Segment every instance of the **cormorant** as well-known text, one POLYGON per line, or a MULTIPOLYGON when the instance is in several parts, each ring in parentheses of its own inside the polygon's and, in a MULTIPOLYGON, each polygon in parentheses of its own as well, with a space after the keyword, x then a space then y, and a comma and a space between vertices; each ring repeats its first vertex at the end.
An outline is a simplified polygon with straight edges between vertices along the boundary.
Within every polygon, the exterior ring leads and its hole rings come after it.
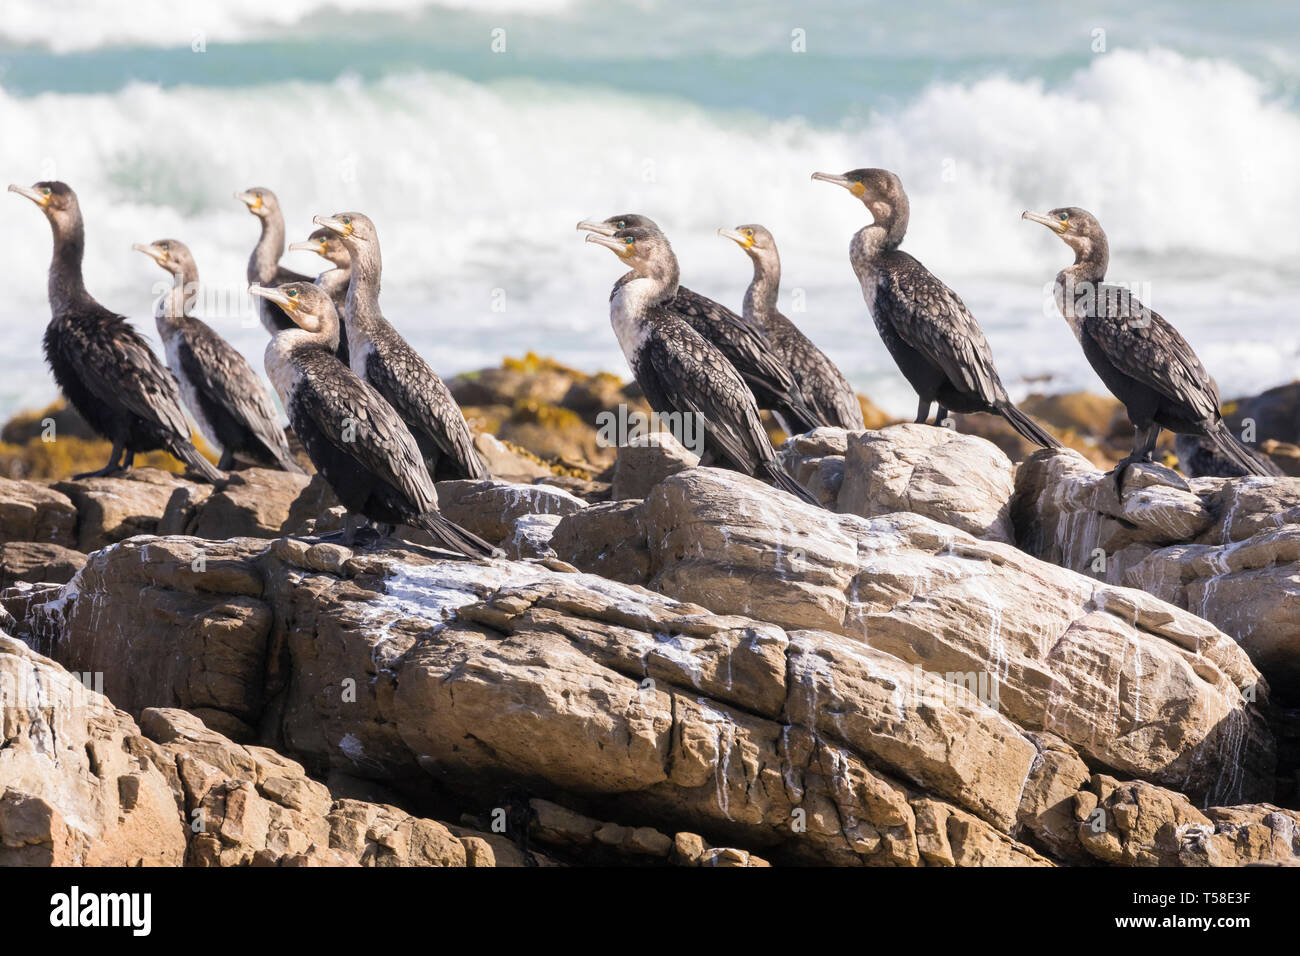
MULTIPOLYGON (((818 415, 810 406, 793 374, 779 359, 765 340, 762 330, 720 304, 685 287, 680 286, 670 305, 678 316, 721 351, 745 380, 761 408, 771 410, 787 434, 799 434, 832 422, 818 415)), ((578 229, 610 237, 622 229, 643 229, 663 237, 662 231, 653 220, 638 214, 621 214, 602 221, 584 220, 577 224, 578 229)))
POLYGON ((188 246, 176 239, 161 239, 147 245, 135 243, 132 248, 149 256, 175 278, 172 290, 160 299, 154 315, 169 367, 201 433, 223 454, 217 468, 229 472, 237 457, 259 464, 301 474, 303 470, 294 460, 269 393, 245 358, 204 322, 189 315, 189 306, 198 288, 198 270, 188 246))
POLYGON ((446 384, 383 316, 378 300, 382 266, 380 249, 374 224, 365 216, 356 212, 327 217, 316 216, 313 221, 341 238, 350 255, 352 273, 348 290, 344 322, 349 343, 350 363, 354 373, 375 388, 393 407, 412 432, 435 479, 485 479, 490 474, 473 446, 473 437, 464 416, 446 384))
POLYGON ((83 283, 84 226, 77 198, 71 187, 60 181, 42 181, 29 188, 11 184, 8 188, 34 202, 45 215, 53 231, 53 254, 48 279, 48 294, 52 315, 43 340, 45 357, 62 392, 93 429, 113 443, 110 460, 102 470, 75 476, 81 479, 130 471, 136 453, 163 448, 214 484, 225 477, 194 448, 176 383, 146 342, 124 317, 105 309, 89 293, 83 283))
POLYGON ((753 261, 753 279, 745 294, 743 309, 743 319, 763 332, 769 345, 782 364, 791 371, 809 405, 824 422, 852 431, 865 430, 861 404, 855 392, 835 364, 778 309, 777 302, 781 272, 780 259, 774 239, 767 229, 757 224, 745 224, 732 229, 718 229, 719 235, 736 242, 753 261))
MULTIPOLYGON (((351 256, 336 234, 325 228, 318 228, 310 234, 308 240, 288 245, 288 251, 309 251, 332 263, 333 268, 325 270, 317 276, 315 283, 329 294, 338 314, 342 316, 346 314, 346 300, 351 276, 351 256)), ((337 355, 344 364, 350 364, 347 335, 340 335, 337 355)))
MULTIPOLYGON (((245 203, 250 212, 260 220, 261 233, 248 262, 246 273, 249 284, 276 285, 293 281, 311 281, 310 277, 283 267, 278 263, 286 250, 285 221, 274 192, 262 187, 255 187, 246 191, 234 193, 235 198, 245 203)), ((270 334, 282 329, 293 328, 293 324, 273 302, 259 299, 257 303, 260 321, 270 334)))
POLYGON ((898 249, 909 222, 909 203, 898 176, 884 169, 856 169, 842 175, 815 172, 811 178, 840 185, 863 202, 875 220, 855 234, 850 245, 850 259, 879 333, 899 369, 918 394, 917 423, 927 423, 932 403, 939 402, 936 423, 943 423, 949 410, 960 413, 989 412, 1002 416, 1024 438, 1043 447, 1060 447, 1060 442, 1012 404, 994 366, 990 347, 978 323, 959 297, 911 255, 898 249))
POLYGON ((719 349, 686 323, 674 306, 678 285, 678 263, 667 239, 657 230, 643 227, 615 231, 612 237, 593 231, 585 239, 609 248, 632 270, 616 281, 610 301, 611 324, 635 378, 652 409, 658 413, 698 416, 702 420, 704 447, 710 456, 744 473, 759 476, 810 503, 818 503, 812 495, 783 470, 762 425, 756 400, 743 378, 719 349))
POLYGON ((250 286, 250 293, 276 303, 294 323, 294 328, 276 333, 265 351, 266 370, 287 411, 291 424, 315 466, 349 512, 345 542, 354 541, 357 515, 383 525, 403 524, 425 529, 443 546, 471 557, 488 557, 495 552, 490 544, 440 514, 437 493, 414 437, 388 402, 337 359, 338 317, 328 294, 310 282, 292 282, 273 288, 250 286))
POLYGON ((1044 214, 1024 212, 1021 217, 1047 226, 1075 252, 1075 262, 1057 274, 1054 290, 1057 303, 1089 362, 1110 391, 1124 404, 1135 431, 1133 451, 1118 463, 1115 470, 1116 491, 1120 493, 1128 465, 1150 460, 1162 427, 1179 434, 1207 436, 1221 454, 1248 475, 1267 475, 1275 473, 1237 440, 1220 416, 1218 387, 1184 338, 1167 320, 1147 307, 1123 287, 1103 284, 1110 257, 1106 235, 1094 215, 1079 207, 1061 207, 1044 214))

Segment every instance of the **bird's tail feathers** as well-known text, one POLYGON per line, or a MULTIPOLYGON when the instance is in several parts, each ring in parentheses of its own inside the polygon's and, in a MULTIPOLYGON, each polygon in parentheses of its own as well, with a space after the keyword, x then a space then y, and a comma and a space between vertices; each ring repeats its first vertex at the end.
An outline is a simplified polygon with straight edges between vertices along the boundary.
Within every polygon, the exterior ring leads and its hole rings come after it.
POLYGON ((189 441, 184 442, 178 442, 176 447, 172 449, 173 455, 184 462, 192 469, 210 483, 214 484, 225 481, 227 476, 204 457, 189 441))
POLYGON ((440 545, 470 558, 487 558, 501 556, 501 551, 480 537, 456 524, 437 511, 432 510, 425 513, 415 522, 417 526, 431 534, 440 545))
POLYGON ((1061 447, 1061 442, 1044 429, 1041 425, 1010 402, 997 406, 997 410, 1006 421, 1024 438, 1042 447, 1049 448, 1056 448, 1061 447))
POLYGON ((1265 476, 1278 476, 1283 473, 1276 464, 1260 453, 1239 442, 1226 423, 1220 421, 1210 435, 1217 449, 1227 458, 1244 471, 1246 475, 1265 476))
POLYGON ((821 507, 821 503, 817 500, 815 496, 784 470, 776 461, 763 464, 764 469, 775 486, 793 495, 810 504, 821 507))

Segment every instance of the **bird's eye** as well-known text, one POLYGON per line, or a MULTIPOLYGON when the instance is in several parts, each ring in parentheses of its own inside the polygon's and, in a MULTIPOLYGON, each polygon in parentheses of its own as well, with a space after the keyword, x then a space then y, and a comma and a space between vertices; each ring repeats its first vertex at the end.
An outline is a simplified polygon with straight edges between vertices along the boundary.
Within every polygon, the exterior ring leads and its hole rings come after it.
POLYGON ((1058 218, 1062 221, 1068 220, 1068 213, 1061 213, 1058 218))
POLYGON ((343 217, 342 221, 344 225, 350 225, 351 221, 350 217, 343 217))
POLYGON ((620 220, 615 224, 617 229, 622 229, 626 227, 626 224, 624 220, 620 220))
POLYGON ((170 244, 166 243, 159 244, 159 248, 164 251, 169 251, 169 245, 170 244))
POLYGON ((42 191, 43 195, 47 196, 51 195, 52 190, 48 187, 44 187, 42 191))
POLYGON ((635 240, 631 237, 628 237, 624 239, 625 245, 629 246, 634 245, 635 240))
POLYGON ((288 297, 292 298, 297 297, 298 293, 297 290, 291 289, 287 291, 288 297))
POLYGON ((746 236, 752 238, 754 234, 752 229, 746 229, 745 232, 746 236))

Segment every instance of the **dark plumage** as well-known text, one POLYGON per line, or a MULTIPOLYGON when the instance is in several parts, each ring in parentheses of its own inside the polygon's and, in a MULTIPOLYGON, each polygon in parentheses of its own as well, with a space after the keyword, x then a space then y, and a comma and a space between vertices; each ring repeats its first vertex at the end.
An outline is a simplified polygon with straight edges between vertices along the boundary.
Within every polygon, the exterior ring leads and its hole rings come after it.
POLYGON ((816 173, 812 177, 845 187, 869 209, 874 221, 854 235, 850 248, 850 259, 877 329, 896 364, 918 394, 918 424, 928 421, 932 403, 939 402, 936 423, 942 423, 949 410, 960 413, 989 412, 1001 415, 1024 438, 1043 447, 1059 447, 1060 443, 1036 422, 1012 404, 994 365, 990 347, 980 326, 959 297, 913 257, 899 249, 909 221, 909 201, 896 174, 882 169, 857 169, 843 175, 816 173))
MULTIPOLYGON (((415 440, 393 408, 379 394, 339 361, 335 353, 339 331, 338 316, 328 295, 310 282, 293 282, 276 288, 250 287, 252 293, 276 303, 295 324, 294 328, 277 332, 265 351, 266 370, 289 414, 291 424, 315 466, 350 513, 384 525, 402 524, 426 529, 442 546, 470 557, 486 557, 495 553, 491 545, 439 513, 437 493, 415 440)), ((352 540, 354 525, 349 519, 347 541, 352 540)))
POLYGON ((611 237, 594 232, 586 238, 613 250, 632 270, 617 281, 610 303, 611 324, 635 378, 652 409, 658 413, 696 416, 703 424, 704 449, 712 458, 746 474, 758 476, 814 505, 817 500, 781 467, 760 420, 757 403, 747 384, 723 353, 682 319, 675 304, 678 276, 677 261, 666 238, 656 230, 640 228, 619 230, 611 237))
POLYGON ((1134 450, 1115 467, 1116 492, 1121 492, 1125 470, 1133 462, 1150 461, 1161 429, 1210 438, 1219 452, 1246 475, 1276 474, 1253 452, 1241 445, 1221 418, 1218 387, 1186 341, 1162 316, 1142 304, 1128 289, 1103 283, 1109 260, 1108 241, 1098 221, 1084 209, 1064 206, 1044 214, 1025 212, 1022 217, 1050 227, 1075 253, 1075 262, 1058 273, 1055 284, 1056 303, 1083 348, 1086 358, 1110 391, 1124 404, 1135 429, 1134 450))
POLYGON ((482 479, 490 476, 473 445, 473 437, 464 416, 446 384, 383 316, 378 300, 382 267, 380 248, 374 224, 361 213, 341 213, 334 217, 315 217, 315 222, 340 237, 350 256, 352 271, 346 303, 345 322, 352 370, 383 396, 393 407, 412 432, 435 479, 482 479))
MULTIPOLYGON (((291 251, 309 251, 329 261, 333 267, 320 273, 314 283, 329 294, 338 314, 343 317, 346 313, 346 303, 351 273, 351 258, 347 249, 336 235, 328 229, 319 228, 312 232, 306 241, 293 243, 287 248, 291 251)), ((339 358, 345 365, 350 363, 347 335, 341 333, 337 353, 339 358)))
MULTIPOLYGON (((827 422, 810 409, 797 379, 773 351, 760 328, 715 301, 680 285, 670 304, 676 314, 722 353, 747 382, 760 408, 772 411, 788 434, 803 433, 827 422)), ((662 232, 652 220, 638 214, 623 214, 601 221, 583 220, 577 228, 609 237, 622 229, 640 229, 662 236, 662 232)))
POLYGON ((799 386, 806 401, 821 423, 859 431, 865 429, 861 405, 855 392, 835 364, 778 309, 777 304, 781 274, 780 260, 774 239, 768 230, 757 224, 745 224, 732 230, 720 229, 719 234, 736 242, 753 261, 753 279, 744 297, 743 314, 745 321, 762 331, 772 353, 781 364, 788 369, 799 386))
POLYGON ((161 239, 147 245, 136 244, 133 248, 150 256, 175 279, 172 290, 160 298, 155 316, 167 361, 200 432, 223 453, 218 468, 229 471, 237 457, 253 463, 299 473, 303 471, 293 458, 269 393, 245 358, 204 322, 188 314, 199 285, 198 269, 187 245, 175 239, 161 239))
MULTIPOLYGON (((261 227, 259 238, 250 257, 246 272, 248 283, 266 286, 273 286, 294 281, 311 281, 309 277, 283 267, 278 263, 286 250, 285 222, 275 193, 263 187, 254 187, 246 191, 235 194, 235 198, 244 203, 252 214, 259 219, 261 227)), ((293 327, 293 323, 273 302, 257 299, 259 317, 264 327, 272 334, 280 330, 293 327)))
POLYGON ((43 211, 53 230, 53 255, 47 284, 52 317, 44 337, 44 351, 49 365, 64 395, 95 431, 114 443, 109 463, 94 475, 107 475, 131 469, 135 454, 160 448, 167 450, 212 483, 225 478, 193 446, 175 381, 144 340, 124 318, 104 308, 86 291, 83 280, 84 226, 77 198, 72 189, 62 182, 46 181, 29 188, 12 185, 8 188, 33 201, 43 211))

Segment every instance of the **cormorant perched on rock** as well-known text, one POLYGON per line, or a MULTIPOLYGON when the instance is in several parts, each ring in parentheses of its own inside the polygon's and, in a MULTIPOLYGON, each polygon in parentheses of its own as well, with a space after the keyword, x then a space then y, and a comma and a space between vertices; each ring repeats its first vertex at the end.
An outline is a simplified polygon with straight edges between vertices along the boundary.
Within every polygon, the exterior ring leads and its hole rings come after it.
POLYGON ((932 403, 940 403, 935 423, 943 423, 949 410, 960 413, 989 412, 1002 416, 1024 438, 1043 447, 1059 447, 1059 441, 1012 404, 994 366, 990 347, 979 325, 960 298, 911 255, 899 249, 909 222, 909 203, 898 176, 884 169, 856 169, 842 175, 814 173, 812 178, 840 185, 865 204, 875 220, 855 234, 850 245, 850 259, 879 333, 903 375, 918 394, 917 423, 927 423, 932 403))
MULTIPOLYGON (((788 434, 799 434, 832 422, 821 417, 808 404, 794 375, 779 359, 765 340, 762 330, 715 301, 680 285, 671 304, 674 312, 697 332, 721 351, 745 380, 761 408, 771 410, 788 434)), ((623 229, 642 229, 663 237, 662 232, 654 221, 638 214, 623 214, 601 221, 583 220, 576 228, 608 237, 623 229)))
MULTIPOLYGON (((318 228, 310 234, 308 240, 289 244, 288 251, 306 251, 314 253, 331 263, 332 267, 320 273, 314 283, 329 294, 339 316, 346 315, 346 302, 351 273, 351 256, 337 235, 325 228, 318 228)), ((342 333, 339 338, 338 355, 343 364, 350 364, 347 335, 342 333)))
POLYGON ((74 477, 81 478, 115 474, 130 470, 136 453, 164 448, 212 483, 225 477, 194 448, 175 381, 144 340, 124 318, 104 308, 89 293, 83 283, 84 226, 77 198, 70 186, 58 181, 41 181, 30 187, 11 185, 7 188, 33 201, 43 211, 53 230, 53 254, 48 279, 48 293, 52 316, 44 337, 44 355, 63 394, 95 431, 114 443, 110 459, 104 469, 74 477))
POLYGON ((1116 492, 1121 493, 1125 470, 1134 462, 1151 461, 1161 427, 1179 434, 1207 436, 1223 456, 1248 475, 1276 474, 1251 451, 1240 444, 1222 419, 1217 385, 1178 330, 1121 286, 1103 284, 1110 257, 1106 235, 1094 215, 1079 207, 1061 207, 1044 214, 1024 212, 1021 217, 1047 226, 1075 252, 1075 262, 1057 274, 1054 288, 1057 304, 1097 375, 1124 405, 1135 430, 1133 451, 1119 462, 1115 470, 1116 492))
POLYGON ((485 479, 490 474, 474 448, 472 434, 459 407, 445 383, 383 316, 378 300, 382 265, 375 225, 361 213, 341 213, 333 217, 314 217, 314 222, 338 235, 350 254, 352 271, 346 303, 345 322, 352 370, 384 397, 411 430, 435 479, 485 479))
POLYGON ((265 352, 266 370, 288 413, 291 424, 315 466, 349 512, 345 542, 354 540, 357 515, 383 525, 408 525, 426 530, 443 546, 470 557, 488 557, 495 552, 491 545, 439 513, 437 493, 416 441, 392 407, 379 394, 339 361, 335 352, 340 329, 336 311, 327 293, 309 282, 291 282, 275 288, 251 286, 249 292, 276 303, 295 324, 293 328, 276 333, 265 352))
MULTIPOLYGON (((235 193, 235 198, 245 203, 251 213, 260 220, 261 233, 248 262, 246 273, 249 284, 276 285, 293 281, 311 281, 310 277, 283 267, 278 263, 286 250, 286 235, 284 218, 274 192, 261 186, 235 193)), ((271 301, 259 299, 257 303, 260 320, 267 331, 273 334, 278 330, 295 327, 289 318, 271 301)))
POLYGON ((857 395, 835 364, 776 307, 782 268, 774 239, 767 229, 757 224, 745 224, 732 229, 718 229, 719 235, 736 242, 753 261, 753 279, 744 297, 743 319, 763 332, 767 342, 781 363, 790 370, 808 404, 825 423, 852 431, 865 430, 861 404, 857 395))
POLYGON ((204 322, 188 314, 199 283, 198 270, 188 246, 176 239, 161 239, 147 245, 135 244, 132 248, 151 257, 174 278, 173 289, 159 300, 155 317, 169 367, 180 386, 181 393, 201 433, 223 454, 217 468, 229 472, 238 457, 257 464, 303 474, 303 470, 294 460, 269 393, 245 358, 204 322))
POLYGON ((758 405, 745 381, 722 352, 690 326, 677 311, 674 298, 678 288, 678 263, 666 238, 657 230, 641 227, 616 231, 612 237, 593 231, 585 240, 608 247, 632 270, 616 281, 610 301, 611 324, 634 376, 652 409, 658 413, 698 417, 702 424, 704 449, 714 458, 746 474, 761 477, 808 502, 818 504, 814 497, 782 469, 760 420, 758 405))

